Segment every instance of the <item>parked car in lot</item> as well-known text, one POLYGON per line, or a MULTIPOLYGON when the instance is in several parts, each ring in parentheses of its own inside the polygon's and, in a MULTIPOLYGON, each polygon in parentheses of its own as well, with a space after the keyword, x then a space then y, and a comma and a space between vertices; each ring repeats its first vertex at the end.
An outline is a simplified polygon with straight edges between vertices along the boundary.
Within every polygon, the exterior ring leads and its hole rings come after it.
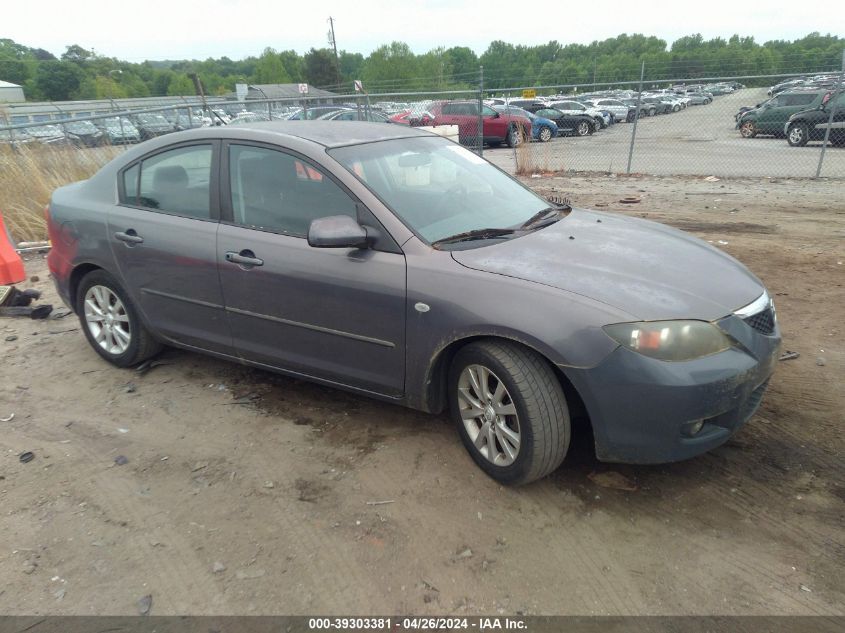
POLYGON ((125 117, 119 118, 115 116, 110 118, 97 120, 98 127, 101 129, 109 142, 114 145, 137 143, 141 140, 139 131, 129 119, 125 117))
POLYGON ((803 146, 812 141, 823 141, 829 127, 828 139, 831 144, 838 145, 845 144, 845 93, 840 93, 838 97, 832 98, 832 93, 828 92, 820 105, 814 108, 801 111, 791 115, 784 127, 784 133, 790 146, 797 147, 803 146), (830 119, 831 109, 835 106, 832 123, 830 119))
POLYGON ((559 110, 538 103, 530 105, 526 108, 527 110, 556 123, 559 135, 569 135, 584 136, 593 134, 598 125, 594 118, 585 114, 566 114, 559 110))
POLYGON ((387 115, 371 109, 368 111, 362 107, 360 112, 356 109, 330 112, 319 117, 320 120, 351 121, 365 121, 387 123, 394 122, 387 115))
POLYGON ((596 122, 598 128, 605 129, 610 123, 610 118, 593 106, 581 103, 577 101, 569 100, 551 101, 548 106, 556 109, 566 114, 585 114, 591 116, 596 122))
POLYGON ((134 122, 139 131, 142 140, 146 140, 176 131, 173 126, 163 115, 154 113, 142 113, 134 116, 134 122))
MULTIPOLYGON (((500 113, 488 106, 482 104, 481 116, 483 141, 494 146, 504 143, 511 147, 518 145, 525 139, 531 139, 531 121, 526 117, 500 113)), ((428 109, 434 116, 433 125, 457 125, 459 130, 459 139, 462 144, 473 144, 477 136, 479 118, 478 101, 455 101, 433 102, 428 109)))
POLYGON ((63 124, 62 127, 68 140, 74 145, 78 147, 94 147, 101 146, 107 143, 107 136, 90 121, 75 121, 63 124))
MULTIPOLYGON (((640 118, 656 115, 657 106, 653 103, 649 103, 641 99, 639 105, 640 112, 639 114, 640 118)), ((621 100, 622 102, 636 110, 637 104, 637 98, 627 98, 621 100)))
POLYGON ((51 124, 47 125, 41 125, 30 127, 25 130, 27 134, 40 144, 53 146, 66 145, 69 141, 59 126, 51 124))
POLYGON ((617 99, 602 98, 600 99, 592 99, 584 105, 591 104, 597 109, 609 111, 614 117, 615 121, 625 121, 629 122, 633 121, 636 115, 636 108, 628 105, 617 99))
POLYGON ((670 101, 664 98, 653 96, 643 96, 642 101, 655 106, 655 114, 667 114, 673 112, 675 109, 674 104, 670 101))
POLYGON ((536 141, 547 142, 558 136, 558 126, 554 121, 538 115, 524 109, 513 106, 499 105, 495 105, 491 107, 498 112, 504 114, 518 116, 522 116, 529 119, 532 125, 531 132, 531 138, 536 141))
MULTIPOLYGON (((351 109, 344 106, 332 105, 319 105, 307 107, 305 119, 310 120, 314 120, 319 118, 323 115, 332 112, 345 109, 351 109)), ((289 120, 303 120, 303 110, 300 108, 291 113, 287 118, 289 120)))
POLYGON ((358 122, 279 122, 189 130, 134 146, 85 181, 56 189, 46 210, 52 247, 47 261, 59 294, 78 316, 83 334, 97 354, 118 367, 132 367, 168 344, 434 413, 448 410, 471 457, 488 475, 505 484, 523 484, 549 474, 565 460, 576 414, 589 426, 599 460, 653 464, 690 458, 725 443, 757 411, 778 358, 780 335, 772 302, 763 284, 740 263, 701 239, 654 222, 549 202, 477 155, 437 135, 409 127, 358 122))
POLYGON ((759 134, 779 136, 783 135, 786 122, 792 114, 803 110, 821 105, 825 96, 831 94, 826 90, 794 90, 781 92, 758 107, 744 112, 738 117, 736 126, 743 138, 753 138, 759 134))
POLYGON ((713 99, 713 95, 705 92, 688 92, 686 96, 690 99, 690 105, 707 105, 711 103, 713 99))

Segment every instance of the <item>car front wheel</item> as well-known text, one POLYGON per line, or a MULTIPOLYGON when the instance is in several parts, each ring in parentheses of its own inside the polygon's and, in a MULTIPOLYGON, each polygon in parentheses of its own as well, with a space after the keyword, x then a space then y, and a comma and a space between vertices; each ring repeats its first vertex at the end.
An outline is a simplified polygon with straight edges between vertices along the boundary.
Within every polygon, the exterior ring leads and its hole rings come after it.
POLYGON ((806 124, 802 122, 790 124, 787 133, 787 139, 790 146, 796 147, 805 146, 808 141, 808 128, 806 124))
POLYGON ((576 128, 576 132, 578 136, 585 136, 590 134, 591 126, 587 121, 583 120, 578 123, 576 128))
POLYGON ((571 432, 569 412, 561 386, 548 362, 532 350, 507 342, 483 341, 469 344, 458 352, 452 364, 449 377, 449 394, 452 418, 457 426, 463 443, 478 466, 494 479, 506 485, 524 484, 546 476, 560 466, 568 450, 571 432))
POLYGON ((550 141, 553 136, 552 131, 549 127, 543 126, 539 132, 538 137, 541 142, 546 142, 550 141))
POLYGON ((141 322, 136 309, 129 296, 113 276, 102 270, 96 270, 86 275, 81 281, 76 294, 76 310, 84 333, 89 343, 99 355, 116 366, 123 367, 132 366, 158 353, 161 347, 141 322))
POLYGON ((743 138, 754 138, 758 132, 755 124, 751 121, 746 121, 741 124, 740 129, 740 133, 743 138))

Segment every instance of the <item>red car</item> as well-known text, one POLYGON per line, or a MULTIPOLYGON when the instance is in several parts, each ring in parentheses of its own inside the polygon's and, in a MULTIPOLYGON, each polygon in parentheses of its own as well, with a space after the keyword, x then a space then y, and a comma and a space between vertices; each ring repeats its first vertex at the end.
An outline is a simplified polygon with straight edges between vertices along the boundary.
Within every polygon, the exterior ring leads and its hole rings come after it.
MULTIPOLYGON (((497 112, 486 105, 482 105, 482 112, 483 138, 485 143, 492 145, 506 143, 511 147, 520 144, 522 140, 531 138, 531 121, 525 117, 497 112), (522 135, 518 132, 522 129, 522 135)), ((431 105, 429 110, 434 116, 434 125, 457 125, 459 129, 459 136, 461 144, 471 144, 477 135, 478 123, 478 112, 479 102, 474 101, 452 101, 436 102, 431 105)))
POLYGON ((433 125, 433 118, 428 112, 416 113, 410 111, 406 111, 390 117, 390 122, 412 126, 426 126, 433 125))

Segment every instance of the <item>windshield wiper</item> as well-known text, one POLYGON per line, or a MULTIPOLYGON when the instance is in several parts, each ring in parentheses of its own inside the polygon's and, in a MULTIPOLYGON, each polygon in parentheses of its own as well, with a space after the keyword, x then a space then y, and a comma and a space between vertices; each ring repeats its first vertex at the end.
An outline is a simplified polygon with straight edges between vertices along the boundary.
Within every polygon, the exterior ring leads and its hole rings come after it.
MULTIPOLYGON (((545 220, 552 220, 556 221, 560 218, 562 214, 567 214, 572 209, 567 199, 549 198, 550 206, 540 210, 523 223, 520 228, 526 229, 545 220)), ((554 222, 543 222, 542 226, 546 226, 554 222)))
POLYGON ((451 236, 445 237, 435 241, 431 245, 436 248, 440 245, 468 241, 488 239, 506 236, 514 234, 517 230, 506 228, 482 228, 456 234, 451 236))

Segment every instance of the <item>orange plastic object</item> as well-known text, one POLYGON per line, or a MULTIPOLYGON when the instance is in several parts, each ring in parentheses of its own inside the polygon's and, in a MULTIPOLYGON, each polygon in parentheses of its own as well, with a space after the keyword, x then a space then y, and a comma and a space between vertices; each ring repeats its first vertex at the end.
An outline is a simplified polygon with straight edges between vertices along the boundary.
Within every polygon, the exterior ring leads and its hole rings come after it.
POLYGON ((24 281, 26 277, 23 262, 21 258, 15 250, 10 238, 3 220, 2 213, 0 213, 0 285, 4 285, 18 283, 24 281))

